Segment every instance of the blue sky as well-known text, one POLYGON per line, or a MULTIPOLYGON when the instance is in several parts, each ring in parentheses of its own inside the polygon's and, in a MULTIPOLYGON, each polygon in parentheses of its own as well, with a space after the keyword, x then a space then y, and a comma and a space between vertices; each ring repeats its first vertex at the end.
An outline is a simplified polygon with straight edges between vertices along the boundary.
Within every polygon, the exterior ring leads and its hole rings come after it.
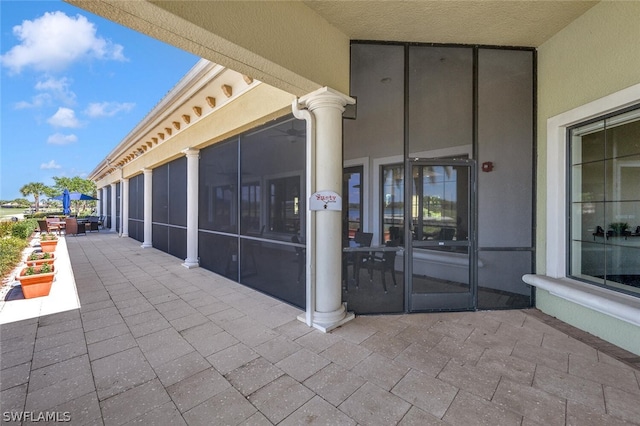
POLYGON ((60 1, 12 1, 0 0, 0 100, 1 104, 0 127, 0 200, 23 198, 18 189, 28 182, 36 182, 53 185, 53 176, 86 177, 98 164, 146 115, 162 98, 200 59, 196 56, 60 1))

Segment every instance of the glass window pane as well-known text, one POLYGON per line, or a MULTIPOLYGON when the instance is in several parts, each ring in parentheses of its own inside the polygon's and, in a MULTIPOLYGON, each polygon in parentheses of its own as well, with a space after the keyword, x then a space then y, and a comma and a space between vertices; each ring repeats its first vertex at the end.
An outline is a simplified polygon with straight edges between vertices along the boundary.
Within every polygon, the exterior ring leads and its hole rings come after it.
POLYGON ((291 235, 298 233, 303 236, 305 232, 305 174, 306 126, 304 121, 289 118, 279 123, 247 135, 241 138, 241 234, 290 241, 291 235))
POLYGON ((268 181, 269 195, 269 214, 268 227, 270 231, 274 232, 292 234, 300 233, 300 176, 294 176, 293 177, 274 179, 268 181))
POLYGON ((639 152, 640 129, 639 123, 640 110, 635 110, 570 130, 572 174, 571 199, 570 258, 568 275, 615 290, 640 295, 640 156, 639 152), (599 128, 592 132, 589 127, 605 123, 604 129, 599 128), (588 163, 579 163, 586 159, 590 159, 588 163))
POLYGON ((603 177, 605 173, 605 161, 598 161, 583 164, 579 164, 572 166, 572 184, 574 196, 573 201, 586 203, 591 202, 605 201, 605 181, 603 177))
POLYGON ((412 46, 409 50, 409 156, 430 158, 463 154, 471 156, 473 129, 473 49, 465 47, 455 47, 412 46))
POLYGON ((478 49, 478 168, 478 246, 496 248, 518 247, 529 248, 533 246, 533 224, 534 174, 532 158, 534 154, 533 130, 534 104, 533 52, 496 49, 478 49), (493 162, 494 168, 489 172, 484 172, 481 166, 486 162, 493 162))
POLYGON ((120 210, 121 206, 121 186, 119 182, 116 185, 116 231, 120 231, 121 214, 120 210))
POLYGON ((242 184, 240 196, 241 204, 240 208, 243 214, 242 219, 242 225, 243 233, 248 234, 252 234, 262 236, 266 227, 266 223, 261 225, 262 193, 260 182, 248 182, 242 184))
POLYGON ((640 111, 635 110, 605 120, 606 132, 607 158, 617 158, 640 154, 640 111))
POLYGON ((404 166, 400 165, 382 166, 382 188, 381 205, 382 215, 382 229, 383 241, 388 241, 397 238, 403 239, 404 235, 404 166))
POLYGON ((440 166, 422 166, 414 168, 413 175, 416 194, 412 200, 412 217, 414 225, 413 233, 415 239, 420 241, 437 239, 446 240, 464 240, 468 239, 469 217, 469 199, 458 199, 458 194, 468 194, 468 167, 440 166))
POLYGON ((585 202, 581 203, 572 203, 571 210, 572 240, 594 241, 599 237, 603 237, 608 227, 608 223, 605 218, 605 212, 607 204, 603 202, 585 202))
POLYGON ((168 195, 169 173, 169 168, 168 164, 166 164, 153 169, 152 180, 152 210, 153 222, 162 223, 166 224, 168 221, 168 204, 169 200, 168 195))
POLYGON ((404 311, 404 251, 399 247, 388 247, 394 251, 350 252, 345 252, 343 258, 343 302, 347 303, 348 310, 360 314, 399 313, 404 311))
POLYGON ((239 257, 238 246, 238 238, 234 237, 206 232, 199 232, 198 237, 200 262, 200 266, 206 269, 236 281, 238 280, 239 257))
POLYGON ((604 182, 606 189, 606 201, 627 201, 640 200, 640 155, 611 159, 606 161, 606 174, 604 174, 604 182))
POLYGON ((153 247, 164 252, 168 252, 169 248, 169 237, 168 233, 169 227, 164 224, 158 224, 154 223, 152 226, 152 237, 153 247))
POLYGON ((174 225, 186 227, 187 186, 187 161, 186 157, 181 157, 169 163, 169 178, 168 199, 169 203, 168 216, 168 223, 174 225))
POLYGON ((596 277, 605 279, 605 286, 615 290, 621 289, 634 294, 640 297, 640 243, 636 240, 640 239, 639 236, 632 237, 627 234, 622 235, 618 234, 613 234, 608 240, 606 255, 606 275, 596 275, 596 277))
POLYGON ((303 309, 305 305, 306 278, 305 269, 305 251, 301 248, 285 244, 252 240, 241 238, 240 243, 240 263, 241 273, 240 282, 257 290, 267 293, 303 309))
POLYGON ((350 95, 357 98, 357 120, 344 120, 344 159, 349 160, 362 157, 379 158, 403 154, 404 134, 404 45, 355 44, 351 44, 351 72, 350 95))
POLYGON ((604 121, 601 120, 594 123, 588 124, 572 129, 571 154, 572 159, 571 164, 585 163, 603 160, 605 157, 605 144, 604 121))
POLYGON ((526 308, 531 306, 531 287, 522 281, 522 275, 531 273, 532 257, 532 252, 526 251, 481 251, 478 255, 478 309, 526 308))
POLYGON ((105 212, 107 224, 106 222, 106 228, 111 228, 111 224, 114 219, 111 215, 111 200, 112 194, 111 187, 110 185, 106 187, 105 186, 106 192, 106 196, 105 194, 106 201, 106 205, 107 207, 105 212))
POLYGON ((354 238, 356 232, 362 229, 363 205, 363 166, 345 168, 343 179, 343 208, 346 207, 345 222, 343 231, 345 242, 354 238))
POLYGON ((144 219, 144 175, 140 174, 130 179, 129 186, 130 201, 129 216, 131 218, 140 219, 144 219))
POLYGON ((180 259, 185 259, 187 256, 186 248, 187 244, 187 232, 185 228, 168 227, 168 246, 167 253, 179 258, 180 259))
POLYGON ((199 194, 199 228, 232 233, 237 231, 237 207, 236 203, 237 197, 238 167, 238 143, 236 139, 228 142, 217 144, 201 150, 199 168, 200 179, 199 194))
POLYGON ((140 174, 131 178, 129 181, 129 237, 142 242, 144 238, 144 175, 140 174))

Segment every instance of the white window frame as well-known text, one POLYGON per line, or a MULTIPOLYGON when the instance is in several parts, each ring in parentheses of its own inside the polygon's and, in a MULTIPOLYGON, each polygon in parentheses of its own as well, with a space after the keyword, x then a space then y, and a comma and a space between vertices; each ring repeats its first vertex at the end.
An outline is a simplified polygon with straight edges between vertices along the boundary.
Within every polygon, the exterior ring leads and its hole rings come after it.
POLYGON ((546 222, 546 275, 526 275, 522 278, 529 284, 548 291, 558 297, 640 327, 640 298, 572 279, 567 277, 567 256, 568 252, 567 241, 566 205, 567 201, 567 128, 575 125, 628 107, 640 102, 640 83, 550 118, 547 121, 546 222))

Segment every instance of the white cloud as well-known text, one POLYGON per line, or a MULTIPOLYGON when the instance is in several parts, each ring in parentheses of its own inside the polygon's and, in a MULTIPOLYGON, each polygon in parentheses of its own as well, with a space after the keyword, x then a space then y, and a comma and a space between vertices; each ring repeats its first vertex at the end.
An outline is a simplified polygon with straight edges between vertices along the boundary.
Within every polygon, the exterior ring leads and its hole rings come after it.
POLYGON ((50 104, 52 100, 52 96, 47 93, 42 93, 37 95, 32 98, 31 102, 27 101, 20 101, 15 104, 15 109, 19 109, 38 108, 50 104))
POLYGON ((54 127, 75 128, 82 126, 79 120, 75 117, 75 113, 72 109, 60 107, 56 113, 46 121, 54 127))
POLYGON ((102 117, 111 117, 115 115, 120 112, 129 112, 135 107, 135 103, 101 102, 103 103, 91 103, 85 111, 85 114, 93 118, 102 117))
POLYGON ((60 169, 61 167, 60 165, 55 162, 55 160, 52 160, 47 163, 43 163, 40 165, 40 169, 60 169))
POLYGON ((39 108, 45 106, 51 105, 54 99, 58 100, 64 104, 70 106, 75 105, 76 94, 70 90, 71 80, 65 77, 58 79, 51 77, 46 77, 46 78, 37 82, 34 88, 41 92, 32 97, 31 101, 21 101, 15 104, 15 109, 39 108))
POLYGON ((77 142, 78 139, 76 135, 72 134, 66 135, 60 133, 56 133, 52 135, 47 139, 47 143, 57 145, 65 145, 77 142))
POLYGON ((32 67, 39 71, 56 71, 63 70, 75 61, 88 58, 95 58, 105 60, 126 61, 123 51, 123 47, 96 35, 96 27, 81 14, 71 18, 61 11, 47 12, 43 16, 32 21, 26 20, 20 25, 13 26, 13 34, 21 42, 0 57, 3 66, 8 68, 14 73, 20 73, 23 68, 32 67))
POLYGON ((46 80, 37 81, 35 88, 36 90, 47 93, 51 93, 55 98, 67 105, 71 105, 75 104, 76 94, 70 90, 71 81, 65 77, 58 79, 49 76, 46 80))

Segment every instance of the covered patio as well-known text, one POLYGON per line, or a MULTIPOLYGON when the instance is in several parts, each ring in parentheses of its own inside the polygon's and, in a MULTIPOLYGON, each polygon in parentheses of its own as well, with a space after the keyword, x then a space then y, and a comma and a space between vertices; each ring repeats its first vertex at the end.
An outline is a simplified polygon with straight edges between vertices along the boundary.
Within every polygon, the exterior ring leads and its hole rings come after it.
POLYGON ((1 406, 6 424, 21 424, 7 416, 68 415, 73 424, 327 424, 480 424, 637 424, 640 417, 640 361, 638 357, 547 316, 536 309, 378 316, 360 316, 327 335, 295 319, 302 311, 202 268, 186 269, 171 256, 156 249, 141 249, 137 241, 102 231, 91 238, 66 238, 72 276, 58 279, 74 279, 80 307, 13 322, 1 321, 1 406))

